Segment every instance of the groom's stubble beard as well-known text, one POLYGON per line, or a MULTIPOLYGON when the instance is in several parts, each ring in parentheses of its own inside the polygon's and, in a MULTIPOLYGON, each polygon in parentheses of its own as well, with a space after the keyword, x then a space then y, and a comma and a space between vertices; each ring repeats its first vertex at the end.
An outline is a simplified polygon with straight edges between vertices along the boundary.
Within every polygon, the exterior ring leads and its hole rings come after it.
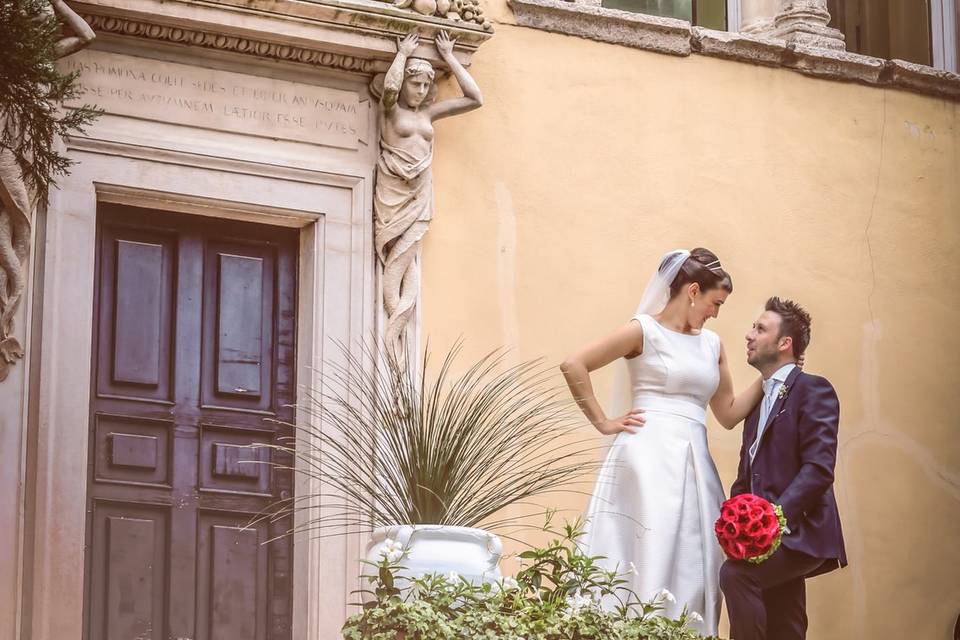
POLYGON ((775 363, 779 356, 776 349, 770 350, 764 350, 758 347, 754 351, 752 355, 748 355, 747 360, 748 364, 758 370, 763 371, 764 368, 775 363))

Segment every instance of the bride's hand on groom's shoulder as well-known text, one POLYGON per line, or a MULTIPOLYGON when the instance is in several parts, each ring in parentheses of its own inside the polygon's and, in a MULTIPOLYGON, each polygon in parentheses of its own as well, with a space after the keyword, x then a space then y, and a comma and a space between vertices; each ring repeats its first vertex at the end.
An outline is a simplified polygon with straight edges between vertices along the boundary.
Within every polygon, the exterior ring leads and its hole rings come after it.
POLYGON ((636 433, 638 428, 645 425, 644 409, 633 409, 628 413, 618 418, 610 419, 596 426, 597 430, 604 435, 615 435, 621 432, 636 433))

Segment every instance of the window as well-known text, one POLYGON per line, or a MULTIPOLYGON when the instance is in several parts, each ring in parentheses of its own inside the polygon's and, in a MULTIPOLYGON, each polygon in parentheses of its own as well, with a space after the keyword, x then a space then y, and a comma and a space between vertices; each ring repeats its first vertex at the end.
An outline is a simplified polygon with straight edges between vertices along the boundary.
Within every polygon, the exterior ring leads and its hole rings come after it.
POLYGON ((831 25, 846 34, 846 50, 886 59, 896 58, 952 71, 957 71, 957 33, 956 8, 953 0, 828 0, 828 6, 831 16, 831 25))
POLYGON ((727 30, 728 18, 731 25, 736 25, 739 21, 733 19, 732 12, 728 10, 728 5, 733 3, 728 0, 601 0, 601 6, 605 8, 617 9, 652 15, 677 18, 689 21, 695 25, 721 30, 727 30))

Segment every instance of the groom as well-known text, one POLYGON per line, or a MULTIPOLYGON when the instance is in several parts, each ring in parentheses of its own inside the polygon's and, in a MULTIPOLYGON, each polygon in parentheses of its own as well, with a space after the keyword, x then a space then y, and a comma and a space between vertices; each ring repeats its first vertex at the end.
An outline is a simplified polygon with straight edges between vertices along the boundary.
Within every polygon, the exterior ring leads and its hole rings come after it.
POLYGON ((730 497, 750 492, 781 506, 787 523, 780 548, 762 564, 727 560, 720 570, 720 584, 727 602, 733 640, 802 640, 806 636, 805 579, 847 565, 833 484, 837 448, 839 401, 831 384, 824 378, 804 373, 796 364, 810 341, 810 316, 797 303, 775 297, 768 299, 766 309, 746 335, 748 363, 759 370, 763 377, 764 398, 745 422, 738 475, 730 497))

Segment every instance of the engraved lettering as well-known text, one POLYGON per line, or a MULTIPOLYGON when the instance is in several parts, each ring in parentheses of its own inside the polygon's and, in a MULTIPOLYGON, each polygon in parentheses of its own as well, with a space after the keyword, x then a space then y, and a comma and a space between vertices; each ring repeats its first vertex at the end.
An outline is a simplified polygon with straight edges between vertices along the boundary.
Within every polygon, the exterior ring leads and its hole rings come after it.
POLYGON ((361 109, 359 94, 350 91, 158 60, 150 60, 111 52, 86 50, 61 62, 63 70, 80 72, 80 94, 74 103, 94 102, 110 114, 242 134, 357 150, 367 123, 367 108, 361 109))

